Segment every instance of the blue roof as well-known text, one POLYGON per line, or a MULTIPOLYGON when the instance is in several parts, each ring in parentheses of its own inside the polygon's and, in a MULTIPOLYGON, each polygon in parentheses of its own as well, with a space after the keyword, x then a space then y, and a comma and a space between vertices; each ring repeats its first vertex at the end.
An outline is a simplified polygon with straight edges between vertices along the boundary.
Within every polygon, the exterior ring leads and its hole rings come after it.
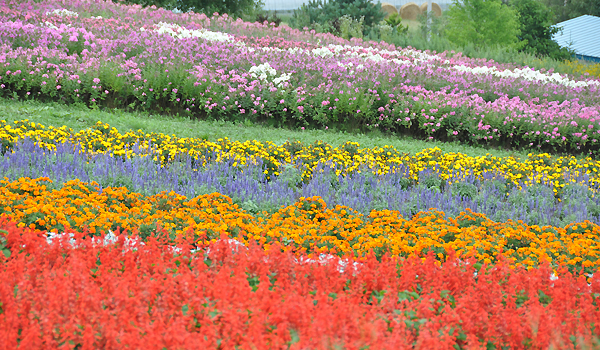
POLYGON ((560 32, 556 33, 553 38, 561 47, 570 47, 578 55, 596 58, 600 58, 600 17, 588 15, 584 15, 556 24, 556 27, 562 27, 562 33, 560 32))

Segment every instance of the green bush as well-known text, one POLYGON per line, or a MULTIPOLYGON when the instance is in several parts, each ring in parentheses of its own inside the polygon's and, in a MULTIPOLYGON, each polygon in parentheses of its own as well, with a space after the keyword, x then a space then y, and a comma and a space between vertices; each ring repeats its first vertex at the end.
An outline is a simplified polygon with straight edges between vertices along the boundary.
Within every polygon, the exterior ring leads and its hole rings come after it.
POLYGON ((408 26, 403 26, 402 23, 402 19, 399 14, 395 13, 394 13, 384 20, 388 25, 394 29, 395 33, 400 34, 404 34, 408 32, 408 26))

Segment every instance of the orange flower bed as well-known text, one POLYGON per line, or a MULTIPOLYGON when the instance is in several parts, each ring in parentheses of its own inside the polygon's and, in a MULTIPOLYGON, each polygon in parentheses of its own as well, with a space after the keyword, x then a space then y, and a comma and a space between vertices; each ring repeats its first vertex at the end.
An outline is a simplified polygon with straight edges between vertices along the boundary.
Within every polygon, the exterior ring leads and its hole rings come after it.
POLYGON ((572 223, 565 227, 539 226, 510 221, 498 223, 468 209, 455 218, 446 217, 444 213, 434 209, 419 213, 411 218, 403 218, 398 212, 386 210, 373 211, 366 217, 345 206, 330 207, 319 197, 301 198, 294 204, 281 209, 272 215, 265 213, 253 215, 242 210, 228 197, 215 193, 190 199, 172 192, 147 197, 128 191, 125 187, 99 189, 96 183, 84 183, 78 180, 69 181, 56 190, 48 178, 31 179, 22 178, 17 181, 0 180, 0 213, 17 222, 22 227, 62 233, 68 229, 95 234, 126 230, 133 231, 145 237, 163 228, 174 238, 181 235, 193 235, 196 241, 204 244, 224 236, 234 238, 246 244, 256 240, 268 250, 274 242, 281 242, 286 250, 301 251, 307 253, 348 253, 363 257, 373 251, 379 256, 386 252, 402 256, 422 255, 432 251, 443 261, 450 251, 456 251, 459 257, 476 257, 480 262, 491 263, 503 254, 513 265, 532 267, 548 262, 555 266, 565 265, 574 271, 592 272, 600 266, 600 226, 590 222, 572 223))

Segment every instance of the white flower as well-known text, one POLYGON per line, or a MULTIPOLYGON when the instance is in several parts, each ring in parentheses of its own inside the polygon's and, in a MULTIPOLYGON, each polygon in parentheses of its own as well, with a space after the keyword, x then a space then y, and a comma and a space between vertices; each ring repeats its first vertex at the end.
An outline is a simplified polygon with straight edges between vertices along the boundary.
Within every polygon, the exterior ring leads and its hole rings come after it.
POLYGON ((60 9, 54 9, 56 10, 46 12, 46 15, 49 16, 72 17, 78 17, 78 13, 64 9, 58 10, 60 9))
POLYGON ((257 78, 262 81, 268 82, 269 78, 273 78, 272 82, 280 88, 288 81, 289 81, 291 77, 291 73, 284 73, 277 77, 277 71, 273 68, 272 68, 268 62, 267 62, 257 66, 251 67, 249 71, 252 77, 257 78))
POLYGON ((328 49, 329 48, 322 47, 320 48, 312 49, 311 51, 313 55, 323 57, 321 58, 329 57, 333 57, 334 55, 335 54, 328 49))
POLYGON ((197 30, 189 30, 180 26, 176 24, 172 24, 161 22, 157 25, 154 26, 157 27, 156 32, 162 34, 168 34, 178 39, 187 38, 199 38, 210 41, 227 42, 234 42, 234 37, 229 34, 218 32, 214 32, 203 29, 197 30))
POLYGON ((261 80, 266 80, 268 75, 273 76, 277 74, 276 70, 270 66, 271 65, 267 62, 257 66, 255 66, 251 67, 249 71, 252 77, 257 78, 257 77, 261 80))
POLYGON ((51 23, 47 21, 46 20, 43 24, 47 27, 51 29, 57 30, 60 29, 51 23))
POLYGON ((291 76, 291 73, 283 73, 280 77, 273 79, 273 83, 277 85, 277 87, 281 88, 285 82, 289 81, 291 76))
MULTIPOLYGON (((422 65, 433 67, 443 67, 446 69, 452 69, 462 72, 480 75, 489 75, 501 78, 511 78, 520 79, 545 83, 560 84, 569 87, 575 88, 579 87, 600 86, 600 81, 592 79, 580 80, 573 80, 568 77, 555 73, 551 74, 545 73, 528 68, 516 68, 512 70, 507 70, 500 71, 495 67, 479 66, 471 67, 463 65, 450 65, 450 60, 443 58, 439 56, 404 48, 399 50, 391 51, 359 46, 343 45, 337 45, 331 44, 326 47, 322 47, 310 50, 313 55, 323 58, 328 58, 336 56, 343 56, 362 59, 377 62, 391 62, 401 65, 413 66, 422 65)), ((341 66, 344 64, 337 63, 341 66)))

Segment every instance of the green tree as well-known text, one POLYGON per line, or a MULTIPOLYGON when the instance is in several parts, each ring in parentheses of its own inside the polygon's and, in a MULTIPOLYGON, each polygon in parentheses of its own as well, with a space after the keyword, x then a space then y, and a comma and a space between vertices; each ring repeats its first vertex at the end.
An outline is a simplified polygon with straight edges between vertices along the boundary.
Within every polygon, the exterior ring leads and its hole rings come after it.
POLYGON ((292 26, 300 29, 304 27, 315 28, 320 28, 324 31, 340 33, 340 19, 344 16, 349 16, 354 22, 362 22, 363 26, 363 34, 368 33, 370 29, 384 19, 385 15, 381 9, 381 3, 374 3, 369 0, 309 0, 309 2, 302 5, 300 9, 295 10, 291 22, 292 26))
POLYGON ((259 0, 223 0, 219 1, 209 0, 175 0, 176 8, 184 12, 192 11, 195 12, 201 12, 210 15, 215 12, 222 14, 227 14, 234 17, 240 17, 243 15, 253 15, 262 8, 263 2, 259 0))
POLYGON ((138 4, 143 6, 144 7, 155 6, 159 8, 164 8, 170 10, 171 10, 175 8, 175 0, 114 0, 112 1, 117 3, 134 4, 138 4))
POLYGON ((589 15, 600 16, 600 0, 540 0, 553 11, 554 15, 553 23, 558 23, 583 15, 589 15))
MULTIPOLYGON (((554 15, 553 22, 554 24, 560 22, 567 20, 571 18, 569 14, 569 8, 565 4, 565 0, 540 0, 550 9, 551 9, 554 15)), ((566 0, 569 2, 570 4, 570 0, 566 0)))
POLYGON ((511 0, 509 5, 519 13, 519 18, 521 34, 518 37, 524 44, 523 50, 536 55, 543 55, 562 60, 567 59, 571 56, 571 52, 567 49, 561 48, 551 37, 561 29, 553 26, 554 13, 548 7, 538 0, 511 0))
POLYGON ((570 8, 570 12, 571 18, 577 17, 583 15, 587 15, 600 16, 600 0, 572 0, 569 2, 570 8))
POLYGON ((453 0, 453 3, 447 13, 448 20, 446 28, 446 34, 449 40, 459 45, 465 46, 472 42, 476 47, 489 46, 499 46, 519 48, 523 45, 519 43, 518 36, 520 34, 518 18, 516 11, 501 2, 501 0, 453 0))
POLYGON ((192 11, 198 13, 204 13, 209 16, 216 12, 220 14, 227 14, 233 17, 240 17, 243 15, 255 15, 262 7, 264 3, 260 0, 221 0, 217 1, 211 0, 124 0, 121 2, 139 4, 143 6, 152 6, 161 7, 170 10, 177 9, 183 12, 192 11))

